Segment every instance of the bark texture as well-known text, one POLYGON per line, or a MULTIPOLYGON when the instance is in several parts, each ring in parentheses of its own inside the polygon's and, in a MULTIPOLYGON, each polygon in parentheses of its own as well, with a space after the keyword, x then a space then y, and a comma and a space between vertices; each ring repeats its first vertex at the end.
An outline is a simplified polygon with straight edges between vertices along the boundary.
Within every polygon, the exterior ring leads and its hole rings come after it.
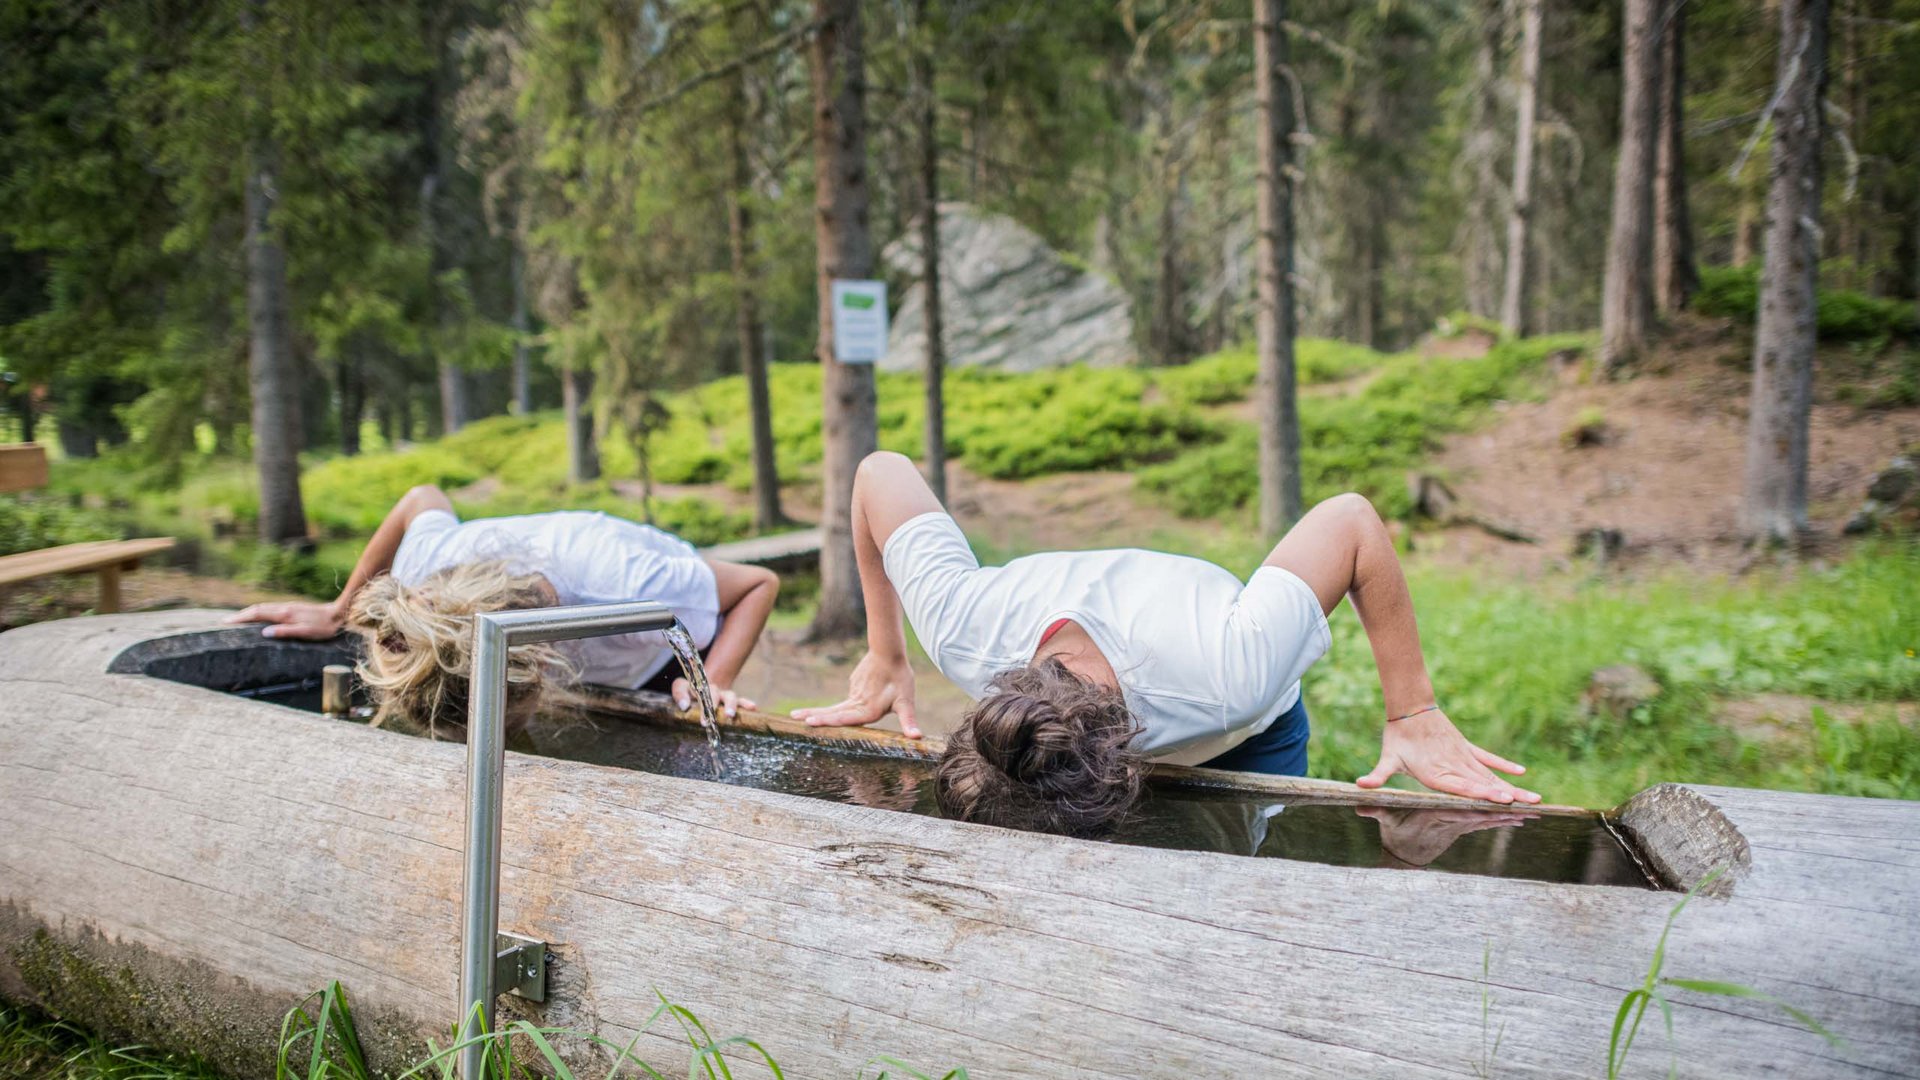
POLYGON ((528 335, 530 330, 530 315, 526 279, 526 260, 519 239, 510 240, 510 266, 512 301, 511 325, 515 333, 511 371, 512 389, 511 410, 514 415, 525 415, 531 411, 530 363, 528 335))
POLYGON ((1536 146, 1536 118, 1540 76, 1543 0, 1523 0, 1519 82, 1517 96, 1512 196, 1507 225, 1505 278, 1499 320, 1515 335, 1526 334, 1525 308, 1534 172, 1533 160, 1536 146))
POLYGON ((864 628, 865 616, 851 530, 851 502, 855 470, 877 446, 874 370, 872 364, 841 364, 835 357, 831 283, 836 279, 867 279, 873 272, 873 253, 870 239, 865 104, 866 87, 861 12, 858 0, 814 0, 814 12, 820 27, 808 49, 815 117, 813 136, 815 162, 818 319, 817 356, 823 367, 823 473, 821 583, 817 612, 807 635, 815 640, 856 637, 864 628))
POLYGON ((924 365, 925 403, 923 466, 930 487, 943 506, 947 502, 944 409, 944 352, 940 263, 939 161, 936 74, 927 0, 916 0, 916 27, 923 38, 915 54, 915 83, 920 97, 918 119, 921 202, 921 279, 925 293, 926 336, 924 365))
POLYGON ((1684 310, 1699 284, 1695 262, 1684 151, 1685 48, 1686 0, 1665 0, 1664 25, 1660 44, 1661 67, 1654 189, 1653 295, 1656 312, 1667 316, 1684 310))
POLYGON ((1652 320, 1653 184, 1659 90, 1659 31, 1662 0, 1625 0, 1622 84, 1621 138, 1616 167, 1602 300, 1601 362, 1604 375, 1616 376, 1644 353, 1652 320))
POLYGON ((1255 390, 1259 420, 1259 520, 1263 535, 1276 539, 1304 513, 1300 468, 1300 432, 1296 397, 1293 196, 1294 176, 1290 138, 1294 125, 1294 105, 1284 67, 1289 61, 1282 23, 1286 20, 1285 0, 1256 0, 1254 45, 1257 107, 1257 298, 1256 321, 1258 371, 1255 390))
POLYGON ((1779 6, 1780 46, 1767 200, 1767 227, 1755 339, 1742 524, 1749 539, 1782 542, 1794 540, 1806 528, 1808 437, 1816 329, 1816 299, 1822 178, 1823 100, 1827 84, 1828 0, 1783 0, 1779 6))
POLYGON ((751 205, 752 178, 745 133, 750 116, 743 71, 737 80, 730 134, 731 188, 728 201, 730 260, 736 300, 736 334, 748 395, 756 529, 764 531, 776 528, 788 520, 782 510, 772 425, 765 335, 759 308, 759 292, 751 205))
POLYGON ((586 483, 598 479, 601 473, 591 401, 594 381, 592 372, 584 369, 569 367, 562 372, 563 418, 567 430, 568 476, 570 482, 576 484, 586 483))
POLYGON ((253 457, 260 481, 260 539, 272 544, 306 539, 307 528, 300 488, 299 450, 303 442, 298 389, 300 380, 290 338, 289 288, 285 253, 271 219, 277 195, 277 148, 263 136, 253 141, 245 190, 247 299, 249 327, 249 371, 253 457))

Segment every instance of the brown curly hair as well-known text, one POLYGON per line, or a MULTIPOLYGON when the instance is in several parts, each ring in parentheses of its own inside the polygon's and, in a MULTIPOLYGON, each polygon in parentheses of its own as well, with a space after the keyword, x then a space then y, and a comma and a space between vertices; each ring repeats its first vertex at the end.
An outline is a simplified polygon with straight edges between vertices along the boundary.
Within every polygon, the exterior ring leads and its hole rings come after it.
POLYGON ((1068 669, 1059 659, 1051 657, 1034 664, 1000 673, 951 737, 935 772, 935 794, 943 815, 965 821, 1078 836, 1098 835, 1120 824, 1139 798, 1147 769, 1146 758, 1130 744, 1140 728, 1119 691, 1098 684, 1068 669))
MULTIPOLYGON (((450 567, 411 587, 386 574, 374 578, 354 597, 347 625, 365 641, 359 676, 375 701, 374 725, 413 729, 432 737, 465 741, 474 614, 483 612, 549 606, 555 603, 546 580, 496 559, 450 567)), ((509 731, 524 725, 546 694, 550 705, 574 681, 574 671, 562 654, 551 645, 517 646, 508 653, 506 718, 509 731)))

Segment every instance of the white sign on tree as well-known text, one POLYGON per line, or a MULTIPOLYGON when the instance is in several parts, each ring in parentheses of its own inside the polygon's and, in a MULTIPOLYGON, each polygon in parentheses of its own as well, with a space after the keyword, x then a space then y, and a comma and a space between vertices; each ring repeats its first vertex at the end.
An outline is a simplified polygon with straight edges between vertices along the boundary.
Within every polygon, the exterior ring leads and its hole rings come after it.
POLYGON ((873 364, 885 354, 889 330, 885 282, 874 280, 834 280, 831 285, 835 359, 844 364, 873 364))

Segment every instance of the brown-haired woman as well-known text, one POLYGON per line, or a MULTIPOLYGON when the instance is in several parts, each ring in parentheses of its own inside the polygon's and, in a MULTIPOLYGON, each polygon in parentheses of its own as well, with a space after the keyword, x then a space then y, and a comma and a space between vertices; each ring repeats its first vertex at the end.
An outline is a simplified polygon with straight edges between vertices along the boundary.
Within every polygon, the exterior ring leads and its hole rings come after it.
MULTIPOLYGON (((704 558, 683 540, 651 527, 596 512, 561 512, 460 521, 440 488, 421 485, 402 497, 375 532, 338 598, 330 603, 256 604, 228 618, 229 623, 266 622, 266 636, 323 640, 350 628, 367 644, 360 672, 376 700, 376 723, 401 717, 434 733, 463 738, 473 614, 494 610, 649 599, 671 607, 702 651, 716 706, 727 714, 756 706, 731 688, 768 618, 779 590, 779 578, 768 569, 704 558)), ((690 690, 661 634, 640 633, 514 650, 509 662, 509 723, 525 722, 545 685, 577 679, 605 685, 667 690, 683 710, 690 705, 690 690)))
POLYGON ((1524 768, 1468 743, 1439 707, 1425 666, 1408 588, 1386 529, 1368 501, 1351 493, 1322 502, 1300 520, 1247 582, 1204 560, 1136 549, 1045 553, 983 568, 908 458, 879 452, 863 461, 856 478, 851 523, 868 616, 870 652, 853 671, 846 701, 793 713, 813 726, 866 725, 893 711, 908 736, 919 737, 902 625, 903 610, 935 666, 977 700, 950 740, 935 780, 943 812, 977 822, 1069 833, 1096 833, 1119 821, 1138 798, 1148 759, 1272 773, 1303 773, 1308 730, 1298 680, 1330 645, 1326 616, 1348 597, 1368 633, 1384 694, 1386 719, 1379 762, 1358 784, 1376 788, 1402 770, 1434 790, 1505 803, 1540 801, 1492 772, 1522 773, 1524 768))

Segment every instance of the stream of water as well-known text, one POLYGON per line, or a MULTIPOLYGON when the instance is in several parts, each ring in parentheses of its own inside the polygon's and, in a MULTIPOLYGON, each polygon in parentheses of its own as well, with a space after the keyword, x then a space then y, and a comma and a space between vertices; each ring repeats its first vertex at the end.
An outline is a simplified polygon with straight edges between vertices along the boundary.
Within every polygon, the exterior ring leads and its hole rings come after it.
POLYGON ((719 745, 720 737, 717 712, 701 657, 690 634, 676 617, 672 627, 662 632, 693 689, 700 708, 700 720, 707 742, 713 779, 719 780, 725 776, 719 745))

